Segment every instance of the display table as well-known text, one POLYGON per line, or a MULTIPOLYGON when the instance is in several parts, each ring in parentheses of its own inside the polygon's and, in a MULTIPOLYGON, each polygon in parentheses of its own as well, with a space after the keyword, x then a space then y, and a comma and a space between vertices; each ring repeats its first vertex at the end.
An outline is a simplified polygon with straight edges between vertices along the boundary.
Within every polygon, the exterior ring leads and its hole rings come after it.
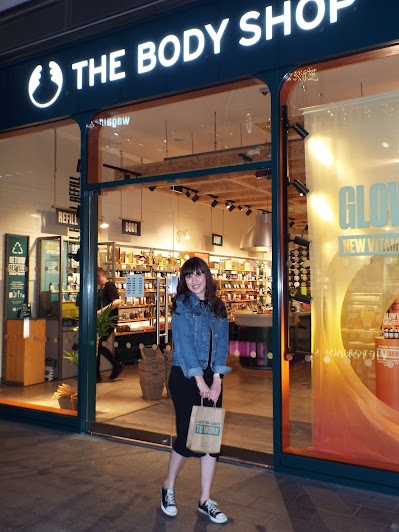
MULTIPOLYGON (((233 314, 235 322, 238 327, 238 339, 234 344, 230 342, 230 350, 233 354, 238 352, 240 357, 240 362, 242 366, 265 369, 271 369, 272 365, 272 360, 267 357, 268 353, 273 353, 272 334, 273 320, 273 316, 272 312, 264 313, 260 314, 245 310, 234 312, 233 314)), ((295 332, 300 322, 301 317, 310 316, 310 311, 302 311, 289 314, 289 327, 295 332)), ((296 342, 296 333, 293 337, 294 347, 296 342)))
POLYGON ((25 319, 12 320, 8 319, 6 323, 6 348, 5 371, 5 384, 27 385, 43 383, 45 379, 45 353, 46 319, 41 319, 35 320, 30 318, 24 326, 25 319), (26 337, 28 338, 24 338, 24 329, 26 337))
POLYGON ((393 408, 399 411, 399 339, 388 339, 381 337, 376 337, 375 342, 376 350, 376 394, 378 398, 393 408))
POLYGON ((264 314, 260 314, 245 310, 239 311, 233 313, 235 322, 238 327, 238 340, 235 342, 230 342, 230 352, 237 354, 239 353, 240 364, 244 367, 249 367, 259 369, 272 369, 272 360, 267 357, 267 353, 272 352, 272 332, 273 318, 272 313, 264 314))

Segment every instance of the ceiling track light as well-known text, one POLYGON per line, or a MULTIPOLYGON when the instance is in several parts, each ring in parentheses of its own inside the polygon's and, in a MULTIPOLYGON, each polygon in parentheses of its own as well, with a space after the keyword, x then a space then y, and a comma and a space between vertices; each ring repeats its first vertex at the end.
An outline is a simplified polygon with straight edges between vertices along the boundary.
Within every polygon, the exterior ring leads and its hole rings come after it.
POLYGON ((263 177, 266 177, 267 179, 271 179, 271 168, 266 168, 264 169, 256 170, 255 173, 256 178, 259 179, 263 177))
POLYGON ((183 187, 179 185, 175 186, 172 186, 170 187, 172 191, 173 192, 177 192, 175 193, 182 194, 183 192, 183 187))
POLYGON ((209 194, 210 197, 214 199, 213 200, 211 204, 211 207, 215 208, 218 204, 218 200, 217 202, 218 196, 216 196, 209 194))
POLYGON ((300 246, 302 246, 308 248, 310 247, 311 242, 308 240, 298 236, 295 236, 294 238, 289 241, 292 242, 300 246))
POLYGON ((245 205, 245 208, 246 206, 248 210, 244 213, 248 216, 252 213, 251 206, 249 205, 245 205))
POLYGON ((229 211, 231 212, 236 208, 233 202, 228 208, 229 211))
POLYGON ((156 186, 152 186, 148 187, 151 192, 153 192, 156 188, 156 186))
POLYGON ((243 209, 244 208, 240 205, 237 206, 239 207, 237 207, 239 211, 242 211, 243 209))
POLYGON ((199 191, 192 191, 195 193, 193 197, 190 199, 195 203, 197 200, 198 202, 199 197, 197 193, 199 191))
POLYGON ((295 225, 295 221, 294 219, 290 219, 289 225, 291 228, 295 225))
POLYGON ((309 189, 300 181, 298 179, 294 179, 294 181, 289 181, 288 184, 294 186, 297 190, 299 192, 300 196, 305 196, 309 193, 309 189))
POLYGON ((302 139, 305 139, 309 134, 309 132, 298 122, 291 126, 288 126, 293 129, 302 139))
POLYGON ((191 194, 189 189, 186 189, 185 195, 189 198, 190 196, 191 198, 191 194))

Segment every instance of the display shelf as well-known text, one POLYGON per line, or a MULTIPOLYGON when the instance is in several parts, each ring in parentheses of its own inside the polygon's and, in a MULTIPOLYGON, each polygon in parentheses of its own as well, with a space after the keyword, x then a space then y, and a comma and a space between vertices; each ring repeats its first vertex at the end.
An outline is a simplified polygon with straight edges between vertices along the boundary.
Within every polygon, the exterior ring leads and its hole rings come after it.
POLYGON ((118 319, 118 323, 127 324, 125 323, 137 322, 148 321, 154 319, 156 319, 156 316, 146 316, 148 317, 136 318, 132 318, 124 319, 120 318, 118 319))
MULTIPOLYGON (((156 305, 155 303, 146 303, 148 304, 130 305, 120 305, 119 309, 141 308, 153 306, 157 306, 156 305)), ((164 306, 164 304, 163 304, 159 306, 164 306)))

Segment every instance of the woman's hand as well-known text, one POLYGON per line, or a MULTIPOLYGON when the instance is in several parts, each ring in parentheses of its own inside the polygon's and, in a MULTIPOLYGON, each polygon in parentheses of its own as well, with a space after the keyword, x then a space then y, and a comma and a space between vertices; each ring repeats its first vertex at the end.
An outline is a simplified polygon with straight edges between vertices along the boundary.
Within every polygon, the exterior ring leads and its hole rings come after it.
POLYGON ((196 376, 195 378, 197 386, 199 390, 200 395, 202 398, 209 399, 210 393, 210 389, 205 382, 203 376, 196 376))
POLYGON ((216 404, 219 398, 221 392, 222 386, 222 380, 218 377, 214 377, 213 382, 210 388, 209 400, 216 404))

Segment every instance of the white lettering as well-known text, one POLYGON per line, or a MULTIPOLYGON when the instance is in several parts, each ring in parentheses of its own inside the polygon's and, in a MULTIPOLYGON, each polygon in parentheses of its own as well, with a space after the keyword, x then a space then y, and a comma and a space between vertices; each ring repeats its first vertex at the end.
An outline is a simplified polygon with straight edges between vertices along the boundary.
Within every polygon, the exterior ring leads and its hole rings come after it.
POLYGON ((148 72, 154 69, 156 65, 156 58, 155 54, 156 48, 155 44, 150 41, 145 43, 138 45, 138 73, 140 74, 148 72))
POLYGON ((115 71, 121 67, 121 61, 117 60, 117 58, 122 57, 125 55, 125 48, 114 52, 111 52, 109 56, 110 60, 110 64, 109 69, 110 69, 109 76, 110 81, 114 81, 116 80, 125 78, 125 72, 117 72, 115 71))
POLYGON ((76 85, 78 90, 81 90, 83 86, 83 68, 85 68, 88 64, 88 60, 84 60, 77 63, 72 64, 72 69, 77 71, 77 83, 76 85))
POLYGON ((198 58, 202 53, 204 49, 205 45, 205 39, 204 35, 202 31, 198 29, 191 29, 184 32, 184 53, 183 58, 184 62, 192 61, 198 58), (190 49, 190 38, 197 38, 197 49, 191 52, 190 49))
POLYGON ((228 24, 229 20, 230 19, 226 18, 222 22, 217 32, 216 32, 211 24, 206 24, 205 28, 212 39, 214 43, 214 54, 219 54, 221 50, 221 40, 224 33, 228 24))
POLYGON ((107 79, 107 56, 102 54, 101 59, 101 65, 97 67, 95 67, 94 58, 90 58, 89 61, 89 86, 94 86, 94 76, 98 74, 102 75, 101 76, 101 83, 106 83, 107 79))
POLYGON ((300 1, 297 7, 296 14, 296 19, 298 26, 304 30, 310 30, 316 28, 320 24, 324 17, 325 13, 325 5, 324 0, 300 0, 300 1), (316 18, 312 21, 306 21, 303 14, 304 8, 309 2, 313 2, 317 4, 317 13, 316 18))
POLYGON ((180 55, 181 47, 179 39, 174 35, 167 35, 161 42, 159 46, 158 55, 159 62, 165 67, 170 67, 174 65, 177 61, 180 55), (165 56, 165 49, 169 43, 175 48, 172 55, 168 60, 165 56))
POLYGON ((333 23, 337 22, 338 18, 338 10, 349 6, 353 4, 355 0, 330 0, 330 22, 333 23))
POLYGON ((272 6, 266 7, 266 40, 271 40, 273 37, 273 26, 277 24, 284 23, 284 35, 291 35, 291 0, 284 1, 284 11, 283 15, 273 17, 272 6))
POLYGON ((252 19, 258 20, 260 13, 256 11, 251 11, 246 13, 241 17, 240 22, 240 27, 243 31, 253 33, 253 37, 243 37, 239 40, 239 44, 243 46, 251 46, 255 44, 260 40, 261 36, 261 29, 258 25, 254 24, 249 24, 247 20, 252 19))

